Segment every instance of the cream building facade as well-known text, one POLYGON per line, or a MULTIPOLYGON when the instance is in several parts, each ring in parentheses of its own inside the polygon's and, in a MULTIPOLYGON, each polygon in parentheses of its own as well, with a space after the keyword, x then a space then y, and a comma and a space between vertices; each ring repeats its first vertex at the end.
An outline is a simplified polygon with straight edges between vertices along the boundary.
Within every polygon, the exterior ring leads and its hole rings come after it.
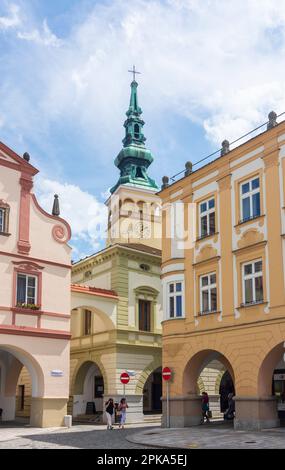
POLYGON ((277 125, 275 113, 270 113, 266 131, 230 151, 228 141, 223 142, 221 157, 193 172, 189 164, 185 177, 170 186, 166 177, 160 195, 163 202, 162 272, 164 307, 163 336, 163 364, 172 368, 174 377, 170 387, 171 401, 170 405, 171 425, 175 427, 199 424, 201 417, 201 373, 213 361, 219 361, 221 370, 227 373, 225 391, 231 388, 235 395, 236 413, 234 424, 236 429, 258 429, 277 426, 284 420, 285 396, 284 379, 285 301, 284 294, 285 166, 285 121, 277 125))
POLYGON ((34 177, 39 171, 29 163, 30 158, 27 152, 22 158, 5 145, 0 142, 0 401, 1 417, 4 422, 14 420, 16 414, 30 414, 30 423, 35 426, 61 426, 66 415, 69 392, 70 313, 70 293, 71 249, 67 244, 71 234, 69 225, 58 216, 58 200, 54 204, 54 215, 48 214, 40 207, 32 190, 34 177), (25 396, 29 396, 29 403, 25 402, 25 396), (29 389, 24 389, 26 383, 29 383, 29 389))

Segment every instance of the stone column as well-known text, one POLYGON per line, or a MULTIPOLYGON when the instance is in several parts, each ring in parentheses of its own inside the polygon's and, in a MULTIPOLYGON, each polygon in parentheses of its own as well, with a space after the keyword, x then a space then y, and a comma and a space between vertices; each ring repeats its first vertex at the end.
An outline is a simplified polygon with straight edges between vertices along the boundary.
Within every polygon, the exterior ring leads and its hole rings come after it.
POLYGON ((270 307, 273 308, 284 304, 284 281, 283 268, 282 249, 281 226, 280 203, 279 163, 279 147, 277 138, 268 142, 265 147, 263 159, 264 163, 265 178, 266 212, 268 239, 268 251, 269 275, 270 307))
POLYGON ((231 174, 229 174, 229 166, 226 166, 220 173, 218 181, 219 191, 219 208, 218 206, 220 225, 219 229, 220 231, 221 257, 221 274, 220 281, 222 288, 222 299, 220 299, 220 305, 223 317, 229 315, 233 315, 234 309, 233 272, 232 249, 232 226, 231 222, 232 218, 231 197, 231 174))
POLYGON ((64 417, 67 413, 67 398, 54 398, 32 397, 31 404, 31 410, 30 425, 37 427, 59 427, 64 425, 64 417))
MULTIPOLYGON (((198 425, 200 424, 202 416, 201 405, 201 397, 197 395, 189 395, 183 396, 170 397, 169 403, 170 417, 170 428, 179 428, 198 425)), ((162 422, 162 427, 167 427, 167 405, 165 396, 162 400, 162 407, 163 411, 162 422)))
POLYGON ((240 397, 236 396, 235 399, 236 417, 234 421, 234 429, 239 430, 258 431, 262 429, 278 427, 281 424, 278 418, 277 401, 277 397, 269 396, 271 397, 240 397))
POLYGON ((20 179, 21 191, 20 203, 19 220, 19 229, 18 242, 17 246, 18 248, 18 252, 24 254, 29 254, 31 247, 29 239, 30 225, 30 203, 31 195, 30 193, 33 186, 33 182, 31 176, 29 175, 22 174, 20 179))

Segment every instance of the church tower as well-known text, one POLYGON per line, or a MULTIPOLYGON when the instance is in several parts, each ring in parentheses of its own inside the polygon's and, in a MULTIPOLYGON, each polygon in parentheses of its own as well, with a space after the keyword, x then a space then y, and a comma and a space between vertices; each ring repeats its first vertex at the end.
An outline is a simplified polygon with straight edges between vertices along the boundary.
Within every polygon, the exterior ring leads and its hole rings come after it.
POLYGON ((138 103, 138 84, 135 79, 135 68, 133 69, 134 78, 131 84, 131 92, 129 109, 126 113, 127 118, 124 123, 125 131, 125 136, 123 140, 123 147, 119 153, 115 160, 115 165, 120 171, 120 175, 118 181, 111 189, 111 196, 106 202, 108 209, 108 235, 107 246, 117 243, 140 243, 155 248, 161 249, 161 217, 160 198, 155 194, 159 189, 154 180, 149 177, 148 173, 148 169, 153 161, 153 157, 151 151, 146 148, 145 143, 146 139, 143 132, 144 121, 141 119, 142 111, 138 103))

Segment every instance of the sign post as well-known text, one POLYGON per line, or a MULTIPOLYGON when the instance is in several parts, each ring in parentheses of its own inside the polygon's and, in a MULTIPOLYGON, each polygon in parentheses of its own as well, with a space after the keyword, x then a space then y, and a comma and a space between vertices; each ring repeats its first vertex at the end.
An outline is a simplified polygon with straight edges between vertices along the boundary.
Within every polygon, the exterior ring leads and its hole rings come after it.
POLYGON ((164 367, 162 371, 162 377, 166 382, 166 404, 167 422, 167 428, 170 428, 170 417, 169 402, 170 398, 169 387, 169 382, 172 376, 172 372, 170 368, 168 367, 164 367))
POLYGON ((123 385, 123 393, 125 399, 125 385, 129 383, 130 379, 130 377, 128 373, 127 372, 123 372, 120 377, 120 380, 123 385))

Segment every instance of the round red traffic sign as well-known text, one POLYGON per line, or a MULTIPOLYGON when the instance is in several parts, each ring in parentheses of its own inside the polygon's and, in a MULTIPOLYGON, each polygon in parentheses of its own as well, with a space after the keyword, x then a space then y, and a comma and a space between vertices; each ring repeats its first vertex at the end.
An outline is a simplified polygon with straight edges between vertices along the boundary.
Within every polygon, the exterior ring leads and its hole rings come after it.
POLYGON ((170 380, 172 376, 172 372, 170 368, 168 367, 164 367, 162 371, 162 378, 166 381, 170 380))
POLYGON ((130 380, 130 377, 128 373, 127 372, 123 372, 120 377, 121 383, 124 384, 128 384, 130 380))

